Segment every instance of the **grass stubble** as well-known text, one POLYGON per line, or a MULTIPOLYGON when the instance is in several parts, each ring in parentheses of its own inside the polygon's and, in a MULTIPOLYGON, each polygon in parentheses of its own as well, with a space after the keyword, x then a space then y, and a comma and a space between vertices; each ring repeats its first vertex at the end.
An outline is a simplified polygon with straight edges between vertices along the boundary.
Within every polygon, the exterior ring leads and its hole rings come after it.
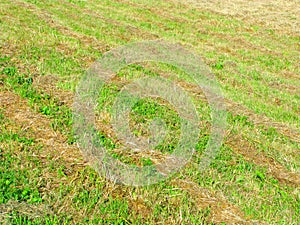
MULTIPOLYGON (((211 8, 205 9, 172 1, 37 1, 5 0, 1 3, 0 16, 1 35, 0 116, 1 127, 0 140, 0 222, 11 224, 228 224, 299 224, 300 213, 299 172, 299 58, 299 34, 289 26, 285 28, 275 20, 270 21, 270 26, 253 16, 229 15, 227 11, 217 12, 211 8), (117 94, 125 84, 138 77, 149 76, 162 76, 175 82, 189 92, 199 113, 203 118, 196 151, 190 163, 182 170, 163 182, 146 187, 129 187, 114 183, 97 174, 82 156, 72 133, 72 115, 71 110, 75 87, 86 68, 108 50, 132 41, 157 39, 158 38, 178 42, 200 54, 215 74, 224 92, 228 113, 228 125, 227 134, 219 154, 208 170, 200 174, 197 167, 209 137, 209 109, 205 96, 191 83, 186 81, 184 73, 173 67, 158 63, 143 63, 126 67, 118 73, 115 79, 105 85, 99 98, 99 116, 97 125, 103 143, 115 157, 126 163, 140 165, 155 163, 155 157, 125 153, 118 151, 119 144, 109 123, 111 107, 117 94)), ((146 99, 137 107, 132 115, 132 128, 137 135, 147 133, 147 122, 153 118, 153 108, 165 115, 171 131, 176 133, 179 125, 169 106, 160 106, 146 99)), ((172 151, 176 143, 170 138, 156 150, 159 156, 172 151)))

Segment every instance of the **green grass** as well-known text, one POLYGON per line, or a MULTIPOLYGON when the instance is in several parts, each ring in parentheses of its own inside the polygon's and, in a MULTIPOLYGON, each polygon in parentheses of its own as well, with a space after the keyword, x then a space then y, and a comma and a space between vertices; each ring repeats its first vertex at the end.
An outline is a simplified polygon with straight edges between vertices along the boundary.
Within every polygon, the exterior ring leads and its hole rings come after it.
MULTIPOLYGON (((0 216, 0 223, 20 224, 219 224, 231 222, 222 210, 227 209, 244 219, 272 224, 300 224, 300 202, 299 183, 280 179, 280 172, 299 175, 300 162, 299 153, 299 138, 288 133, 299 132, 299 96, 297 92, 299 85, 299 55, 295 46, 299 41, 299 37, 268 29, 260 24, 250 24, 240 19, 202 10, 170 1, 147 1, 143 0, 125 1, 59 1, 5 0, 0 3, 1 48, 0 63, 0 101, 8 93, 20 97, 31 111, 27 114, 36 113, 49 122, 50 129, 59 136, 67 148, 78 151, 73 129, 72 98, 62 101, 63 95, 73 96, 77 84, 86 69, 109 49, 138 40, 150 40, 158 38, 181 43, 187 48, 201 55, 216 77, 228 102, 235 102, 248 110, 244 111, 228 106, 227 135, 218 155, 207 170, 199 171, 198 165, 209 139, 211 123, 210 107, 200 93, 191 91, 190 95, 200 118, 200 131, 195 153, 186 167, 160 183, 144 187, 129 187, 113 183, 97 173, 80 158, 74 162, 55 144, 51 152, 35 134, 31 125, 25 129, 10 113, 11 106, 7 105, 0 109, 0 209, 5 209, 6 213, 0 216), (37 80, 55 76, 53 83, 40 86, 36 85, 37 80), (276 172, 274 165, 280 165, 281 170, 276 172), (181 184, 192 182, 192 188, 181 184), (3 206, 15 203, 10 209, 3 206), (20 207, 26 203, 27 211, 20 207), (259 160, 261 154, 267 161, 259 160), (48 209, 42 215, 43 207, 48 209)), ((138 78, 161 76, 178 84, 187 83, 187 92, 193 89, 193 81, 182 71, 174 66, 156 62, 149 62, 131 65, 120 70, 113 81, 105 83, 99 94, 96 112, 100 125, 97 136, 113 157, 129 165, 144 166, 155 166, 156 160, 147 155, 136 156, 129 151, 119 151, 124 146, 113 134, 109 125, 113 104, 122 87, 138 78)), ((151 121, 158 116, 163 120, 168 133, 155 148, 155 152, 167 156, 176 148, 180 134, 180 117, 171 105, 159 98, 139 99, 132 109, 129 118, 132 133, 137 137, 149 137, 151 121)))

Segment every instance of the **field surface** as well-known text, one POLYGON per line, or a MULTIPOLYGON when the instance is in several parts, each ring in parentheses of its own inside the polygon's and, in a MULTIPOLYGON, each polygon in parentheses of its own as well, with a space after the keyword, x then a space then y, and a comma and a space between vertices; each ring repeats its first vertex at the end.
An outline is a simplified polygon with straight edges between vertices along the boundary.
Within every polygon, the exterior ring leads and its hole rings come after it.
POLYGON ((0 224, 206 224, 300 224, 300 12, 299 1, 267 0, 222 0, 197 1, 157 0, 50 0, 0 0, 0 224), (149 125, 154 118, 161 117, 165 122, 168 133, 152 154, 124 150, 124 144, 116 136, 110 123, 113 104, 122 87, 137 78, 150 77, 164 77, 182 88, 189 94, 201 119, 199 123, 200 131, 194 155, 186 166, 165 180, 149 186, 137 187, 128 186, 113 182, 93 169, 91 160, 87 160, 80 151, 78 140, 74 135, 72 109, 76 88, 87 69, 108 51, 129 43, 147 40, 162 40, 173 43, 178 43, 190 51, 201 56, 214 75, 222 90, 227 110, 227 124, 225 138, 217 156, 205 171, 199 171, 198 166, 209 139, 211 126, 210 107, 205 96, 183 71, 171 65, 157 62, 143 62, 123 67, 99 92, 95 117, 99 139, 113 157, 127 164, 141 166, 154 165, 174 151, 180 137, 180 118, 170 104, 162 99, 144 98, 137 101, 130 114, 130 129, 135 136, 149 136, 149 125))

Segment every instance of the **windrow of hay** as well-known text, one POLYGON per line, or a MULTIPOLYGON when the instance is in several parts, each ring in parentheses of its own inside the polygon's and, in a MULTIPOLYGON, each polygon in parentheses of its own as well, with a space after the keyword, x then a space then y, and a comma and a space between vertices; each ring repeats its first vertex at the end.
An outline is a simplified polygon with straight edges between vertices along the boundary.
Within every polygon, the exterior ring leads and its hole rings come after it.
POLYGON ((82 156, 78 148, 74 145, 70 145, 66 143, 66 138, 59 132, 55 132, 50 124, 52 122, 45 116, 33 111, 28 105, 27 101, 24 99, 22 99, 17 95, 7 91, 2 91, 0 94, 0 106, 5 109, 4 114, 7 118, 13 121, 20 126, 22 131, 30 130, 31 134, 35 140, 43 145, 43 152, 47 155, 41 156, 46 158, 49 153, 54 156, 58 158, 62 158, 66 161, 70 163, 76 163, 82 164, 82 156))
MULTIPOLYGON (((66 6, 70 7, 71 20, 76 21, 76 12, 82 11, 94 18, 117 27, 119 26, 127 30, 123 36, 118 31, 114 41, 108 43, 71 26, 66 25, 63 20, 52 11, 21 0, 10 0, 11 4, 24 8, 64 36, 72 38, 80 43, 77 47, 85 49, 86 58, 81 59, 69 42, 58 43, 54 50, 63 53, 68 57, 83 61, 81 65, 89 65, 94 59, 88 55, 98 51, 103 53, 118 43, 131 41, 138 38, 149 39, 165 36, 157 33, 161 29, 153 30, 143 27, 139 27, 129 22, 106 17, 88 7, 79 7, 76 3, 64 2, 60 5, 52 3, 57 11, 66 6)), ((48 155, 55 160, 62 160, 68 168, 73 166, 87 169, 87 163, 83 158, 76 144, 68 144, 66 135, 52 128, 51 124, 53 119, 35 111, 36 104, 31 108, 29 102, 16 94, 7 86, 2 89, 3 80, 0 76, 0 107, 4 116, 13 122, 14 126, 6 128, 11 130, 20 129, 35 140, 37 145, 42 145, 41 155, 39 157, 44 163, 48 155)), ((170 198, 170 202, 175 201, 174 205, 164 202, 168 206, 172 207, 180 204, 181 192, 179 195, 159 196, 155 199, 144 195, 151 195, 157 189, 135 196, 134 192, 138 192, 142 190, 119 185, 107 180, 103 181, 104 186, 100 188, 103 193, 103 198, 98 199, 93 208, 83 207, 78 210, 73 202, 76 195, 84 189, 90 191, 95 188, 89 181, 89 175, 82 179, 80 169, 74 171, 61 178, 55 177, 55 181, 46 186, 49 196, 56 194, 59 186, 59 182, 71 184, 73 189, 61 199, 54 198, 55 213, 65 212, 75 216, 73 221, 78 222, 86 215, 92 217, 97 214, 101 214, 100 207, 111 198, 124 200, 128 202, 129 211, 150 220, 154 213, 154 203, 163 202, 165 198, 170 198)), ((262 224, 262 221, 255 221, 245 216, 241 209, 226 199, 221 191, 212 191, 202 187, 187 178, 175 179, 166 180, 166 185, 172 185, 173 190, 177 188, 190 194, 189 201, 198 203, 190 212, 194 213, 196 210, 209 209, 209 222, 235 224, 262 224)), ((236 155, 241 155, 247 161, 266 168, 268 175, 272 176, 280 182, 279 186, 296 192, 300 184, 300 176, 296 172, 292 172, 261 148, 260 144, 253 144, 253 140, 239 134, 232 133, 228 129, 225 145, 231 148, 236 155)), ((29 65, 21 52, 24 46, 16 46, 12 37, 12 42, 5 42, 1 49, 3 56, 11 56, 11 62, 18 67, 19 72, 33 75, 33 87, 45 93, 58 100, 58 104, 71 108, 73 103, 74 92, 58 88, 60 82, 68 82, 71 77, 60 78, 52 74, 41 75, 41 69, 36 65, 29 65)), ((250 3, 258 6, 244 11, 246 17, 242 18, 244 12, 230 11, 230 7, 235 10, 247 4, 239 0, 235 0, 224 7, 220 1, 202 2, 201 10, 208 9, 212 11, 224 10, 223 14, 235 16, 251 23, 266 26, 270 23, 272 28, 294 35, 298 30, 291 30, 293 26, 288 18, 283 24, 272 17, 264 16, 272 20, 260 24, 260 18, 251 18, 255 15, 261 15, 271 9, 279 15, 279 11, 273 7, 277 5, 285 5, 285 9, 291 9, 291 14, 295 13, 298 9, 292 9, 295 5, 295 0, 288 3, 281 1, 259 3, 255 0, 250 3), (285 30, 282 26, 285 22, 290 25, 285 30)), ((276 121, 265 115, 256 113, 248 108, 229 99, 224 99, 229 112, 233 115, 238 115, 247 117, 257 130, 257 134, 265 128, 273 128, 289 142, 300 143, 300 134, 297 127, 276 121)), ((233 51, 228 44, 216 47, 211 41, 208 45, 211 51, 217 48, 225 54, 236 54, 238 50, 244 47, 252 51, 260 51, 267 54, 281 56, 281 50, 271 50, 261 44, 257 45, 241 37, 234 37, 211 30, 198 28, 218 38, 235 43, 233 51)), ((3 210, 5 216, 14 211, 20 212, 32 219, 39 215, 40 209, 43 205, 29 207, 26 212, 26 204, 11 201, 6 205, 0 205, 0 212, 3 210)), ((97 128, 105 133, 107 137, 118 143, 110 123, 110 115, 104 112, 96 123, 97 128)), ((150 158, 155 165, 164 157, 161 153, 128 151, 128 156, 137 162, 140 157, 150 158)), ((177 80, 176 83, 192 94, 196 99, 207 103, 205 96, 197 87, 189 83, 177 80)), ((190 24, 194 22, 181 15, 165 13, 163 8, 152 9, 148 10, 168 19, 190 24)), ((270 84, 266 82, 263 85, 282 89, 283 93, 297 94, 297 86, 287 83, 270 84)), ((296 71, 278 71, 277 77, 285 75, 284 78, 298 79, 296 71)), ((183 222, 183 218, 169 215, 163 220, 168 224, 177 224, 183 222)), ((123 0, 119 0, 131 6, 138 8, 138 4, 123 0)), ((14 18, 11 13, 12 18, 3 18, 4 23, 10 20, 17 21, 19 17, 14 18)), ((124 153, 123 149, 116 148, 113 153, 124 153)), ((278 146, 285 147, 279 140, 273 140, 278 146)), ((117 77, 113 82, 122 83, 117 77)), ((285 149, 277 149, 284 155, 285 149)), ((255 195, 251 193, 250 198, 256 199, 255 195)), ((172 28, 161 27, 166 31, 172 28)), ((144 17, 145 22, 152 19, 144 17)), ((39 63, 43 63, 44 59, 40 59, 39 63)), ((29 25, 28 30, 34 30, 29 25)), ((115 32, 108 32, 109 36, 115 32)), ((187 36, 181 38, 175 40, 182 40, 187 36)), ((167 209, 172 213, 174 209, 167 209)), ((269 212, 273 215, 278 212, 269 212)), ((264 140, 260 139, 262 146, 264 140)), ((226 180, 222 185, 227 185, 226 180)), ((38 48, 43 44, 37 44, 38 48)), ((168 78, 166 74, 161 75, 168 78)), ((0 224, 2 218, 0 213, 0 224)), ((251 135, 255 135, 254 130, 251 135)), ((263 138, 262 134, 258 138, 263 138)), ((273 191, 278 191, 274 187, 273 191)), ((289 109, 293 106, 289 105, 289 109)))
POLYGON ((59 31, 61 33, 65 35, 73 38, 80 41, 82 43, 87 47, 89 48, 91 47, 98 50, 98 51, 103 52, 107 50, 109 48, 105 43, 101 42, 94 37, 89 36, 78 32, 74 31, 60 22, 56 17, 52 15, 47 11, 41 8, 40 8, 33 4, 23 1, 16 0, 12 0, 12 3, 21 7, 25 7, 27 9, 33 14, 37 16, 41 20, 46 22, 50 27, 55 29, 59 31))
POLYGON ((188 191, 192 196, 193 198, 197 200, 198 205, 202 208, 208 207, 211 209, 211 213, 210 218, 212 222, 218 224, 223 222, 230 224, 253 224, 257 223, 262 224, 268 224, 262 221, 254 221, 249 219, 242 213, 240 209, 228 201, 225 196, 223 196, 219 193, 213 193, 207 189, 201 187, 192 181, 187 179, 183 180, 184 179, 173 179, 172 184, 179 187, 184 190, 188 191))

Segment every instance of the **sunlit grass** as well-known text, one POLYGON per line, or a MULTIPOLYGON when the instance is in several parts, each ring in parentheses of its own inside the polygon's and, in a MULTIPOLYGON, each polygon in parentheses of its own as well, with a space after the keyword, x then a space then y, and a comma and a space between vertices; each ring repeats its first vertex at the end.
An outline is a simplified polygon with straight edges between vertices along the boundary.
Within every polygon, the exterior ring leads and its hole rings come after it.
MULTIPOLYGON (((190 93, 191 98, 202 120, 196 151, 190 163, 182 170, 165 181, 147 187, 137 188, 114 184, 98 174, 81 160, 71 163, 62 157, 55 145, 51 154, 32 134, 30 129, 15 123, 15 118, 9 114, 9 105, 0 109, 0 207, 12 201, 29 204, 29 208, 46 207, 52 209, 42 215, 36 215, 30 211, 23 212, 15 204, 0 220, 15 224, 213 224, 215 216, 225 221, 217 204, 201 202, 191 189, 181 186, 179 181, 192 181, 196 189, 201 187, 212 196, 225 196, 227 206, 231 204, 239 209, 245 219, 263 221, 273 224, 298 224, 300 216, 300 193, 296 183, 281 180, 271 171, 274 167, 254 158, 262 156, 282 166, 282 171, 299 174, 299 138, 288 135, 289 129, 299 133, 299 99, 297 89, 299 82, 298 52, 295 47, 298 41, 297 37, 271 32, 258 24, 252 27, 240 20, 167 1, 34 1, 4 0, 0 5, 1 46, 0 67, 0 93, 12 93, 20 97, 33 112, 42 115, 50 122, 51 130, 61 136, 68 147, 76 148, 76 140, 73 135, 71 102, 60 101, 63 91, 73 96, 77 84, 86 69, 107 50, 134 41, 160 38, 180 43, 203 57, 221 85, 226 101, 238 103, 250 111, 242 112, 232 107, 228 109, 228 133, 219 154, 207 171, 199 171, 197 166, 206 147, 210 131, 210 107, 199 93, 190 93), (54 76, 58 80, 50 84, 54 91, 35 85, 37 80, 49 76, 54 76), (278 129, 275 124, 282 124, 288 130, 278 129), (252 155, 243 153, 254 150, 252 155), (22 2, 29 4, 20 8, 22 2), (237 147, 239 153, 229 146, 237 147), (248 144, 254 148, 247 149, 248 144)), ((132 132, 137 136, 149 136, 149 125, 155 117, 163 118, 170 132, 156 150, 166 155, 172 152, 178 142, 180 123, 177 112, 169 105, 159 99, 149 98, 137 101, 130 116, 132 132)), ((180 69, 161 63, 142 63, 123 68, 112 82, 106 83, 100 93, 96 112, 110 114, 117 94, 125 84, 137 78, 162 76, 178 83, 187 83, 190 90, 194 85, 180 69)), ((134 157, 117 151, 120 146, 116 137, 110 137, 109 117, 102 119, 104 130, 99 130, 99 138, 113 156, 128 164, 146 166, 155 164, 150 157, 134 157)))

